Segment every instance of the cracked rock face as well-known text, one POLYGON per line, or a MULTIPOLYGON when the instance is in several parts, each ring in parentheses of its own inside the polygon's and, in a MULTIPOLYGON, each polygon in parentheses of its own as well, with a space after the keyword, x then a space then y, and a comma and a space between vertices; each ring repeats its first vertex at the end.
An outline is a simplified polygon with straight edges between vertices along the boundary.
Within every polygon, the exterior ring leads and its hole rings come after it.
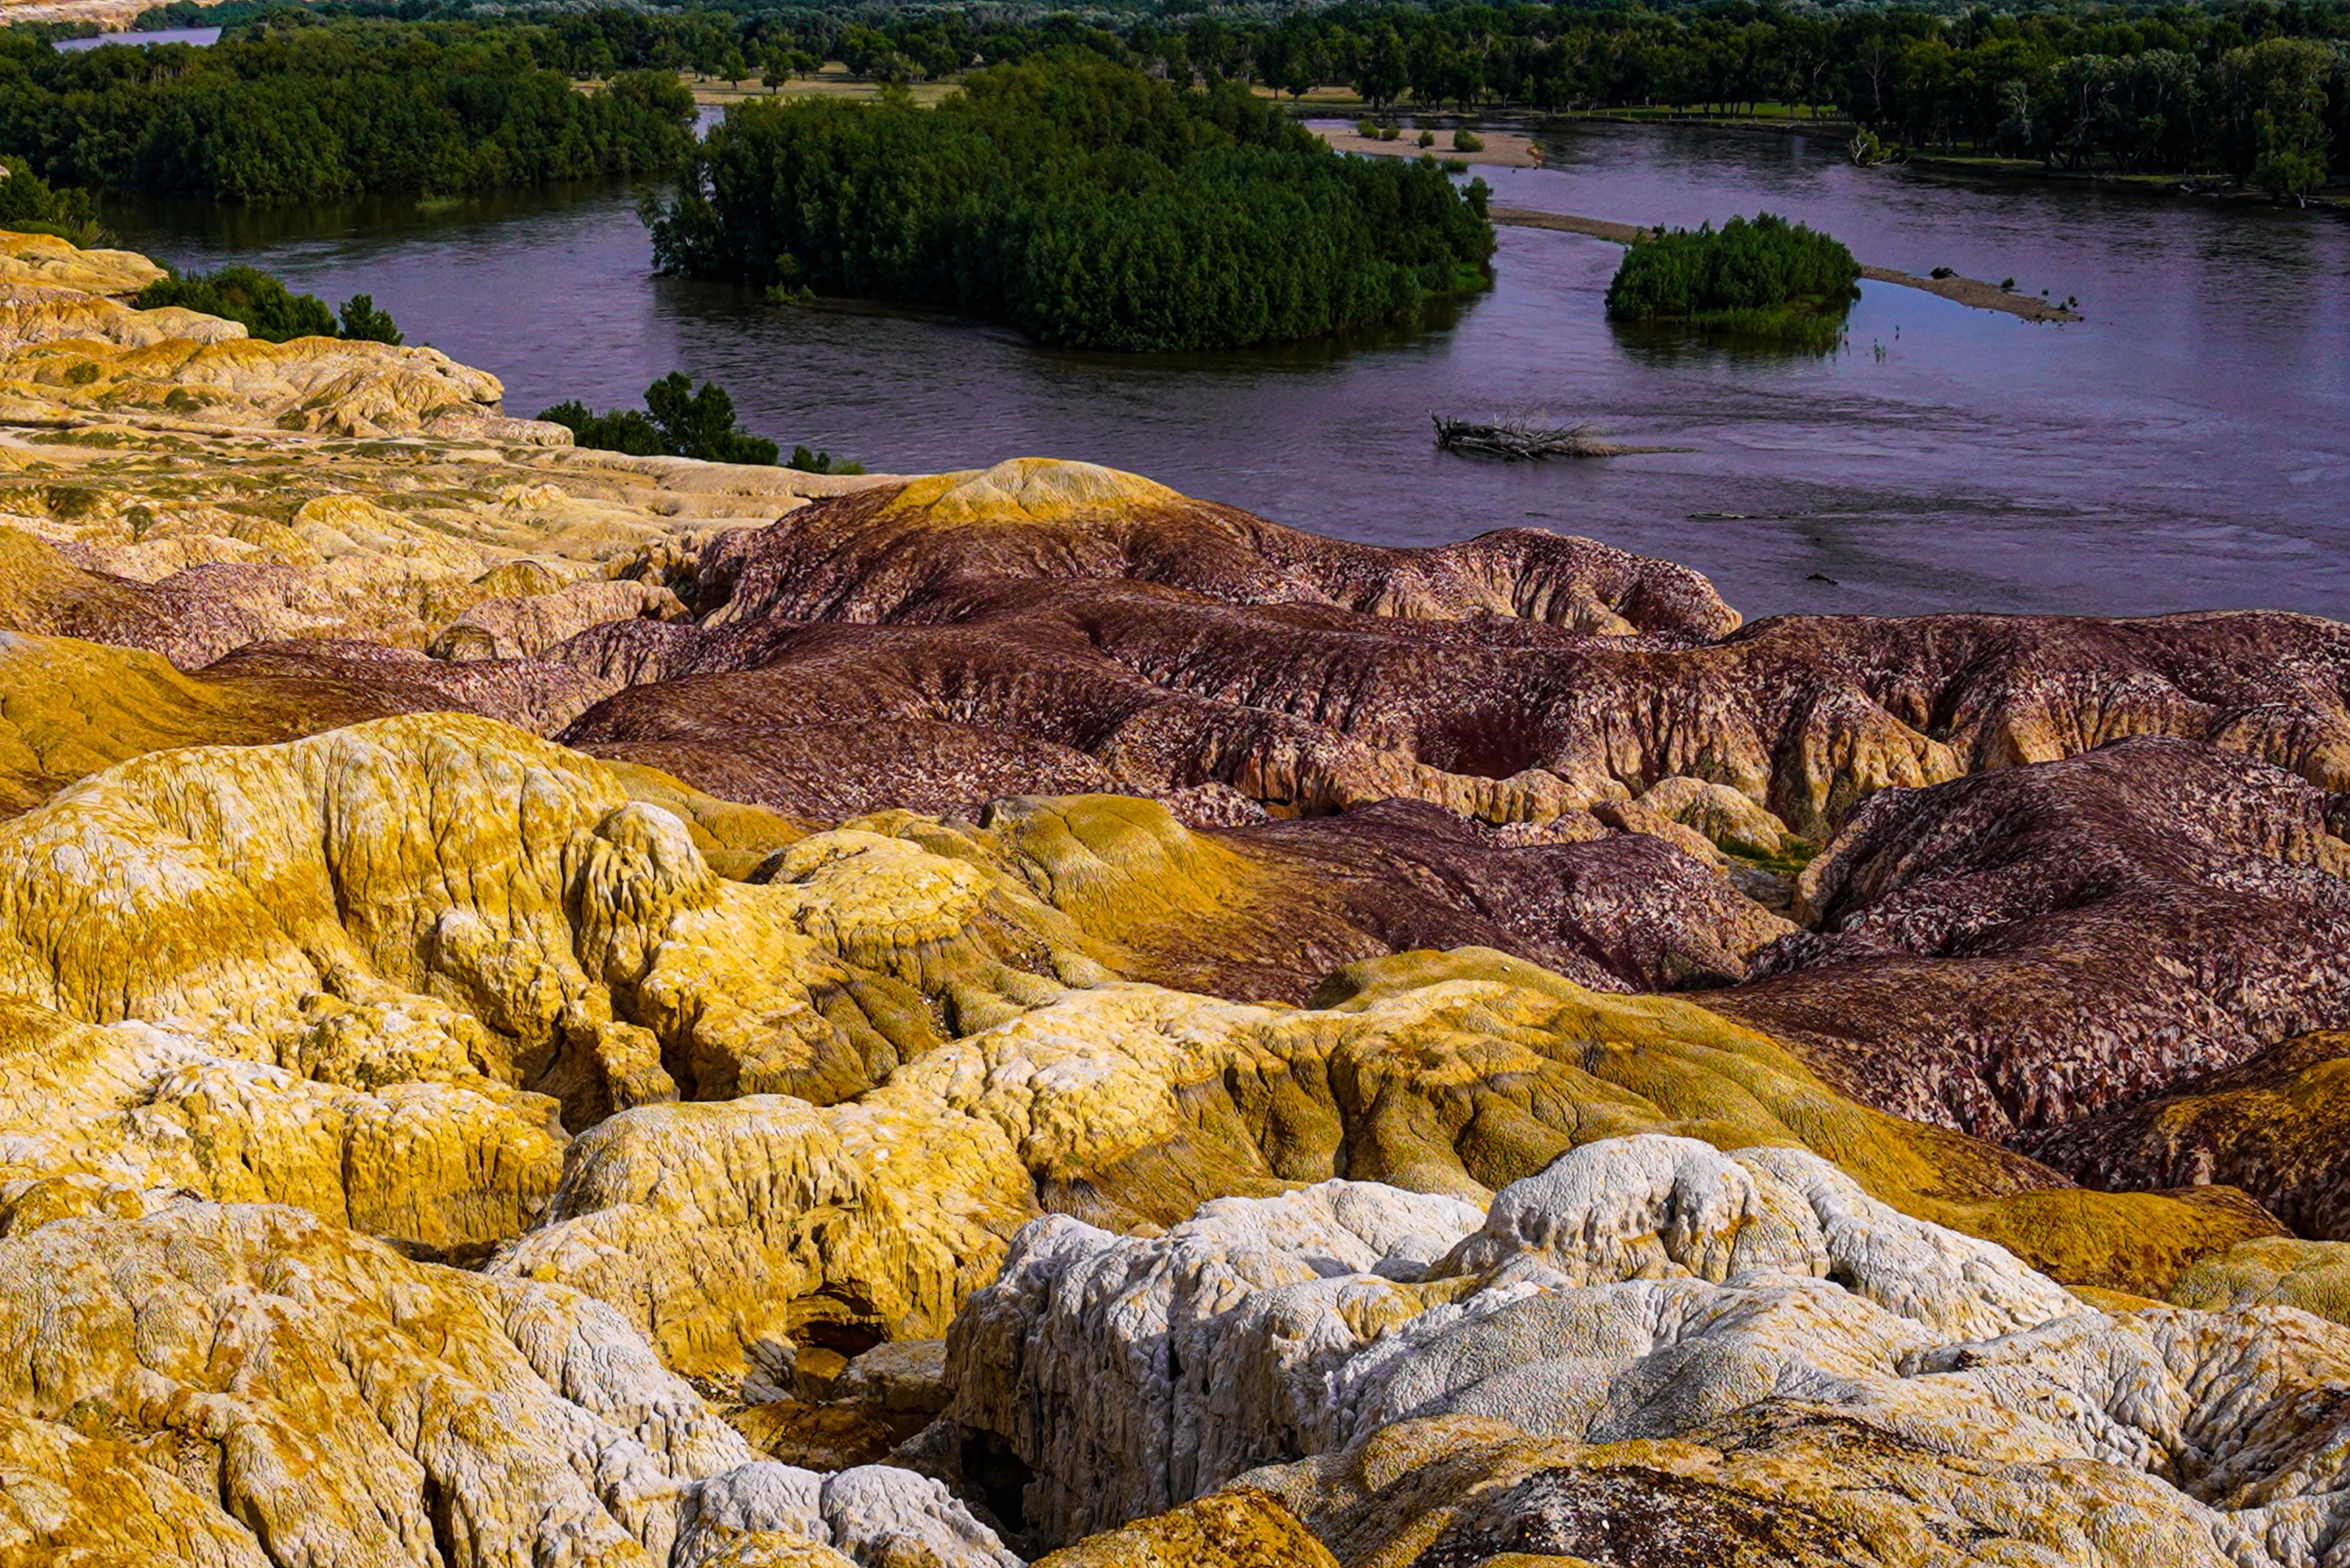
MULTIPOLYGON (((1495 821, 1544 820, 1675 776, 1729 786, 1799 834, 1821 840, 1876 789, 1933 784, 1979 769, 2054 760, 2139 733, 2198 740, 2263 757, 2331 790, 2350 783, 2350 723, 2342 697, 2350 646, 2337 623, 2287 616, 2181 617, 2127 624, 1955 615, 1903 621, 1783 618, 1742 629, 1700 585, 1591 543, 1515 530, 1417 556, 1312 540, 1099 470, 1033 506, 1021 498, 1037 467, 1002 470, 826 501, 762 532, 733 535, 702 558, 681 593, 702 612, 691 629, 616 624, 585 635, 559 653, 630 687, 581 717, 567 737, 597 752, 689 744, 777 793, 767 803, 790 811, 816 756, 850 756, 906 806, 963 812, 985 794, 1021 793, 1021 767, 1101 768, 1125 790, 1164 793, 1215 781, 1282 806, 1321 810, 1404 795, 1495 821), (933 754, 977 771, 898 771, 855 740, 859 723, 929 726, 933 754)), ((877 805, 836 779, 825 804, 835 815, 877 805)))
POLYGON ((1514 528, 1429 551, 1326 541, 1094 464, 1021 459, 946 476, 843 478, 588 452, 496 410, 494 379, 421 349, 252 343, 230 322, 120 303, 155 274, 143 258, 0 234, 0 1564, 656 1564, 681 1568, 1429 1568, 1765 1564, 2341 1568, 2350 1531, 2350 1242, 2342 1204, 2350 865, 2350 633, 2313 617, 1739 618, 1696 573, 1590 541, 1514 528))

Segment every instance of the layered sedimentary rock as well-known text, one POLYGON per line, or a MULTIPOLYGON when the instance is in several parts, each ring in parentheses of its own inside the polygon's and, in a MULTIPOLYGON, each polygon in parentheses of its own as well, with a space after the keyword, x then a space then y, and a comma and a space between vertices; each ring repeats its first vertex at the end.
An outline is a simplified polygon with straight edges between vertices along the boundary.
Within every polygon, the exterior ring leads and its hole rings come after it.
POLYGON ((1122 950, 1122 973, 1243 1000, 1305 1001, 1335 969, 1403 950, 1487 947, 1509 950, 1598 990, 1659 990, 1721 983, 1744 976, 1753 954, 1793 928, 1742 895, 1719 873, 1708 845, 1696 841, 1705 858, 1648 833, 1607 833, 1587 820, 1533 832, 1499 832, 1420 802, 1388 801, 1336 816, 1253 823, 1226 830, 1189 829, 1160 803, 1098 796, 996 800, 976 826, 951 830, 927 819, 884 813, 860 821, 905 833, 930 846, 997 866, 1122 950))
MULTIPOLYGON (((854 725, 921 723, 960 731, 954 753, 1001 794, 1040 742, 1062 768, 1089 758, 1130 789, 1167 791, 1220 779, 1259 799, 1302 807, 1343 806, 1401 794, 1496 819, 1540 819, 1674 775, 1728 784, 1816 839, 1877 787, 1936 783, 1983 766, 2059 758, 2131 733, 2171 734, 2240 748, 2335 789, 2350 782, 2350 725, 2342 694, 2350 643, 2337 624, 2288 616, 2181 617, 2131 624, 1997 617, 1775 620, 1742 629, 1700 581, 1588 542, 1514 530, 1419 555, 1330 545, 1103 472, 1009 463, 984 473, 874 490, 805 509, 768 530, 729 536, 679 568, 671 583, 702 618, 701 628, 611 628, 566 651, 610 678, 654 684, 615 696, 573 732, 590 749, 688 742, 783 789, 813 773, 805 746, 831 748, 863 764, 854 725)), ((967 810, 962 777, 884 774, 899 805, 967 810)))
MULTIPOLYGON (((497 379, 431 350, 309 337, 281 345, 248 339, 243 327, 179 308, 139 312, 119 301, 161 272, 128 253, 84 252, 44 236, 0 236, 0 551, 10 566, 0 623, 16 631, 77 636, 162 651, 187 671, 257 641, 337 637, 511 662, 608 618, 682 613, 659 583, 640 579, 716 526, 766 522, 813 495, 833 494, 868 481, 572 451, 562 428, 503 417, 497 379)), ((577 692, 536 711, 551 730, 608 691, 567 669, 516 678, 577 692)))
POLYGON ((126 251, 80 248, 55 235, 0 231, 0 284, 64 289, 101 298, 130 296, 169 275, 166 270, 143 255, 126 251))
POLYGON ((0 1243, 0 1340, 10 1349, 0 1382, 0 1552, 18 1560, 252 1565, 357 1563, 504 1566, 543 1562, 691 1565, 794 1561, 879 1568, 1016 1568, 1017 1561, 939 1486, 902 1470, 855 1469, 827 1478, 763 1461, 608 1309, 570 1289, 421 1265, 295 1210, 173 1200, 141 1217, 64 1220, 0 1243))
POLYGON ((1989 1137, 2054 1125, 2148 1096, 2305 1032, 2350 1023, 2350 848, 2326 830, 2327 795, 2294 774, 2220 748, 2147 737, 2056 763, 2002 769, 1923 791, 1879 794, 1801 877, 1797 915, 1814 929, 1784 940, 1759 960, 1763 981, 1720 1002, 1727 1012, 1794 1044, 1847 1091, 1911 1116, 1949 1121, 1989 1137))
POLYGON ((577 1142, 546 1219, 492 1267, 577 1284, 619 1308, 677 1365, 721 1380, 773 1381, 810 1334, 916 1338, 942 1333, 961 1297, 993 1276, 1007 1240, 1043 1207, 1122 1230, 1172 1224, 1220 1193, 1270 1194, 1345 1172, 1482 1206, 1491 1192, 1590 1140, 1658 1128, 1736 1146, 1762 1138, 1806 1143, 1836 1159, 1892 1203, 2005 1241, 2078 1282, 2159 1294, 2187 1261, 2273 1230, 2273 1222, 2227 1189, 2188 1197, 2084 1193, 2012 1155, 1841 1102, 1770 1043, 1681 1002, 1607 997, 1492 953, 1395 960, 1348 974, 1322 1008, 1302 1012, 1229 1003, 1130 983, 1077 989, 905 1063, 880 1089, 828 1110, 765 1096, 717 1106, 646 1105, 614 1117, 577 1142))
POLYGON ((1035 1473, 1019 1498, 1028 1528, 1055 1541, 1235 1481, 1234 1506, 1266 1494, 1347 1563, 1486 1563, 1513 1552, 1603 1562, 1908 1563, 2306 1563, 2339 1531, 2350 1497, 2338 1484, 2350 1333, 2290 1310, 2096 1312, 1993 1247, 1892 1214, 1814 1156, 1774 1148, 1725 1155, 1688 1140, 1638 1138, 1592 1145, 1500 1195, 1482 1220, 1387 1189, 1342 1183, 1274 1200, 1222 1200, 1159 1239, 1122 1239, 1059 1219, 1024 1231, 997 1283, 972 1299, 951 1338, 958 1425, 1007 1447, 1035 1473))
POLYGON ((691 1481, 754 1460, 742 1440, 601 1304, 561 1287, 492 1280, 419 1264, 296 1210, 177 1202, 140 1218, 62 1220, 0 1242, 0 1333, 8 1342, 0 1429, 10 1481, 0 1507, 0 1548, 25 1558, 248 1565, 349 1562, 502 1564, 534 1562, 558 1538, 575 1561, 618 1564, 667 1562, 681 1494, 691 1481))

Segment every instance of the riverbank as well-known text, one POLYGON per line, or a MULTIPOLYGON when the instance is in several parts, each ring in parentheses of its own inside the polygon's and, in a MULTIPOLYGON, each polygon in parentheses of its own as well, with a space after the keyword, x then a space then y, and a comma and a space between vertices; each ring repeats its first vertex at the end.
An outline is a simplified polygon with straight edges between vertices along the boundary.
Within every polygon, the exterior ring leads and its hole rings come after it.
MULTIPOLYGON (((1984 281, 1955 275, 1940 279, 1864 264, 1861 274, 1865 279, 1918 289, 1970 307, 2002 312, 2031 321, 2067 323, 2085 319, 2074 312, 1984 281)), ((1627 246, 1654 232, 1641 226, 1606 220, 1514 207, 1491 207, 1489 215, 1495 223, 1576 234, 1627 246)))
MULTIPOLYGON (((1907 166, 1926 171, 1993 175, 2038 181, 2074 182, 2163 197, 2183 196, 2272 207, 2287 205, 2261 191, 2231 185, 2223 175, 2179 173, 2124 173, 2109 171, 2054 169, 2038 160, 1949 153, 1933 154, 1905 151, 1898 161, 1907 166)), ((2350 190, 2337 187, 2308 196, 2303 205, 2350 213, 2350 190)))

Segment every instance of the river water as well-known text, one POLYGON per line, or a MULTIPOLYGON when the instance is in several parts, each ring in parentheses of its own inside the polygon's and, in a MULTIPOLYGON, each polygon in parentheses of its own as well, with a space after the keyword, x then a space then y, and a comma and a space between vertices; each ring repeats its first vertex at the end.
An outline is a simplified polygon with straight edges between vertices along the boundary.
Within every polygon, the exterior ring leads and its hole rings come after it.
POLYGON ((332 301, 368 291, 410 335, 504 378, 509 411, 528 415, 562 398, 634 407, 649 381, 679 368, 727 387, 746 427, 902 472, 970 467, 1024 453, 1093 459, 1303 527, 1376 543, 1424 545, 1530 523, 1694 565, 1749 617, 1784 611, 2034 610, 2111 614, 2258 606, 2350 617, 2350 223, 2338 217, 2058 183, 1850 166, 1833 140, 1595 125, 1545 135, 1548 168, 1482 171, 1499 202, 1630 222, 1685 223, 1770 209, 1835 234, 1864 261, 1921 273, 1937 265, 2080 301, 2081 325, 2033 325, 1888 285, 1865 284, 1844 351, 1825 357, 1721 348, 1610 327, 1601 302, 1620 250, 1572 234, 1503 228, 1493 290, 1435 327, 1265 352, 1139 358, 1045 351, 1008 331, 917 311, 846 304, 773 307, 747 291, 652 277, 633 190, 611 183, 544 190, 440 207, 385 200, 273 213, 186 205, 122 206, 108 218, 125 244, 192 268, 248 260, 332 301), (1429 414, 1542 414, 1686 452, 1513 466, 1437 452, 1429 414))

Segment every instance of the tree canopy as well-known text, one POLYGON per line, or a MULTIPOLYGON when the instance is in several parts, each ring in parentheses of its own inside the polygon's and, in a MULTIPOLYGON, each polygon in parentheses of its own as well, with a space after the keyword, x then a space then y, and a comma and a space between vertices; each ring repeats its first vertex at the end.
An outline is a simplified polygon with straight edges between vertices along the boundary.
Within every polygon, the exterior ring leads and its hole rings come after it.
POLYGON ((307 199, 375 191, 452 192, 500 184, 674 167, 691 142, 691 97, 670 73, 620 74, 590 94, 536 61, 525 38, 506 27, 348 22, 262 28, 204 48, 176 45, 60 53, 14 29, 0 30, 0 143, 49 181, 101 190, 188 194, 253 202, 307 199))
POLYGON ((359 295, 344 303, 338 315, 316 296, 294 293, 279 279, 249 265, 233 265, 213 273, 170 276, 149 285, 135 296, 134 304, 142 310, 176 306, 241 323, 253 337, 279 342, 308 335, 400 345, 403 337, 390 314, 376 307, 370 296, 359 295))
POLYGON ((1613 318, 1636 321, 1678 321, 1703 327, 1806 338, 1834 336, 1856 292, 1861 271, 1847 247, 1821 233, 1763 212, 1751 221, 1734 216, 1720 229, 1677 230, 1641 240, 1629 248, 1607 293, 1607 310, 1613 318))
POLYGON ((823 101, 755 101, 733 107, 689 166, 676 200, 649 213, 658 265, 672 272, 856 296, 934 303, 1010 322, 1050 345, 1121 350, 1190 349, 1284 341, 1411 314, 1433 299, 1485 286, 1493 243, 1481 182, 1463 193, 1433 163, 1340 157, 1236 83, 1191 91, 1101 59, 1066 56, 971 73, 962 94, 931 109, 823 101))
POLYGON ((577 446, 640 455, 669 455, 733 463, 774 465, 779 457, 779 443, 738 429, 732 397, 713 382, 704 381, 697 390, 688 374, 679 370, 649 386, 645 394, 646 410, 625 410, 595 414, 575 399, 542 410, 537 418, 569 428, 577 446))

